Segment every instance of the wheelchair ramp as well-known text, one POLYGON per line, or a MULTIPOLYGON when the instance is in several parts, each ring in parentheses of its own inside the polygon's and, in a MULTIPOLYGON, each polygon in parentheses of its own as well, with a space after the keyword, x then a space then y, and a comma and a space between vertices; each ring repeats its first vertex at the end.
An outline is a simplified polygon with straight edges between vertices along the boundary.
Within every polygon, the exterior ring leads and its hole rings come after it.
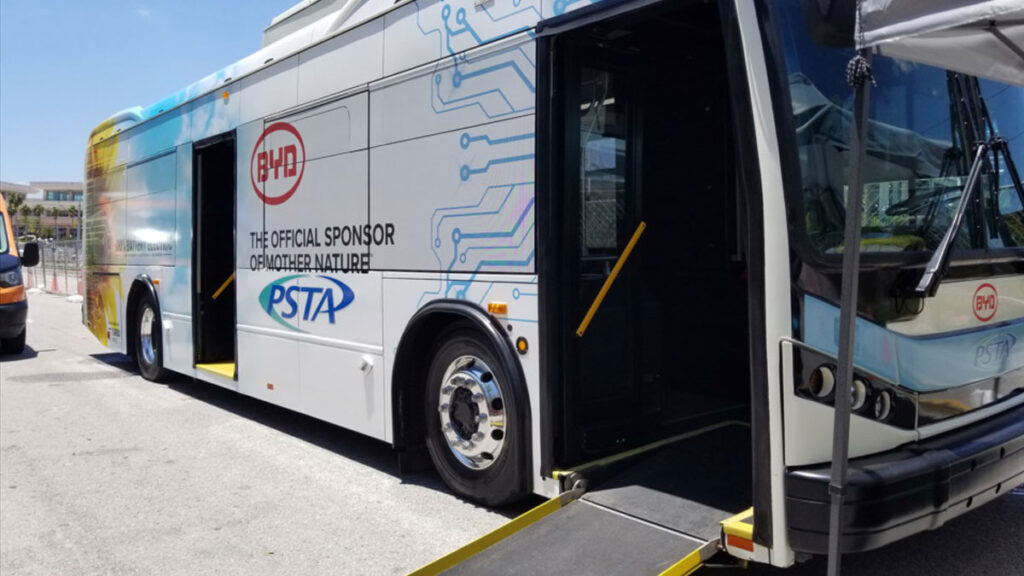
POLYGON ((554 573, 565 575, 685 575, 694 571, 719 550, 723 522, 748 507, 749 462, 736 458, 737 453, 746 454, 749 429, 745 424, 728 422, 659 447, 588 493, 576 488, 520 516, 499 529, 413 573, 417 576, 437 574, 456 575, 500 575, 554 573), (737 483, 723 481, 723 473, 735 476, 737 483), (742 448, 729 454, 723 447, 742 448))

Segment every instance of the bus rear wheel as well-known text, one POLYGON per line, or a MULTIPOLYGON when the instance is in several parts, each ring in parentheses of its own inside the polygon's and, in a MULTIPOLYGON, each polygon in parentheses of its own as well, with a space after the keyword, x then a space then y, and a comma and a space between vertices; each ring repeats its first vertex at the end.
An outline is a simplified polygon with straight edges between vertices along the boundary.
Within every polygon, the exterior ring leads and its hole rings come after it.
POLYGON ((442 337, 435 351, 429 371, 425 397, 427 445, 432 461, 445 483, 459 495, 488 506, 507 504, 524 496, 525 472, 520 451, 525 449, 519 409, 511 387, 514 382, 485 339, 477 331, 461 328, 450 332, 442 337))
POLYGON ((162 335, 161 320, 154 301, 151 295, 145 293, 141 298, 137 307, 135 316, 136 324, 134 332, 134 347, 137 364, 139 371, 144 378, 151 381, 161 381, 167 374, 162 365, 162 335))

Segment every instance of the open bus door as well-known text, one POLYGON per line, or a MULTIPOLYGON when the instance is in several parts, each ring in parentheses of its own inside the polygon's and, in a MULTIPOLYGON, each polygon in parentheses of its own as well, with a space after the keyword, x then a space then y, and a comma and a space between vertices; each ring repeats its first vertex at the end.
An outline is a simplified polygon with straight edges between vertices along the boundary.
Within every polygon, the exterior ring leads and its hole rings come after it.
POLYGON ((565 492, 484 537, 421 569, 414 574, 512 574, 557 570, 564 573, 688 574, 725 546, 754 556, 754 529, 751 408, 750 296, 762 288, 748 277, 747 206, 737 174, 734 116, 722 18, 715 3, 638 1, 591 6, 538 25, 538 180, 538 205, 546 208, 539 237, 543 363, 542 392, 549 410, 541 421, 547 474, 562 480, 565 492))
POLYGON ((230 381, 236 378, 236 348, 235 234, 236 174, 235 133, 231 132, 197 143, 194 148, 193 167, 193 257, 192 262, 194 349, 195 367, 230 381))

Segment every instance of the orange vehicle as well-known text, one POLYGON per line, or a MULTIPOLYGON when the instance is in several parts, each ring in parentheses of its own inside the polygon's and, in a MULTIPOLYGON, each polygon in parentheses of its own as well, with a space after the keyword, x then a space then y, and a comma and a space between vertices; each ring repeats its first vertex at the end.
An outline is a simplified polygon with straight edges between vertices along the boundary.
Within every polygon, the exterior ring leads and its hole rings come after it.
POLYGON ((39 258, 38 244, 34 243, 26 243, 23 255, 19 256, 15 237, 5 200, 0 195, 0 352, 16 354, 23 352, 26 339, 26 322, 28 307, 24 283, 21 271, 22 266, 34 266, 38 264, 39 258))

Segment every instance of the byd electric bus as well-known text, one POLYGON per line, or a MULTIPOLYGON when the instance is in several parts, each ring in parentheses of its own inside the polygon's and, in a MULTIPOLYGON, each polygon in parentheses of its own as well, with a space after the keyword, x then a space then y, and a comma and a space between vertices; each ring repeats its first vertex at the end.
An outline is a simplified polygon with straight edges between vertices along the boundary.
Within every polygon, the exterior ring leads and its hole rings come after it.
MULTIPOLYGON (((1012 162, 1024 167, 1024 89, 881 56, 876 57, 867 136, 855 368, 852 390, 837 390, 839 290, 853 93, 843 75, 854 48, 827 42, 826 25, 797 0, 312 0, 281 14, 265 31, 262 49, 151 106, 119 112, 92 131, 86 152, 87 326, 105 346, 136 358, 141 375, 153 381, 175 371, 392 443, 405 467, 428 457, 454 493, 491 506, 535 493, 554 498, 548 509, 579 499, 541 521, 582 571, 641 573, 722 547, 735 556, 783 566, 826 549, 833 411, 836 394, 851 393, 852 421, 843 551, 868 550, 936 526, 1024 483, 1024 198, 1012 179, 1012 162), (953 242, 950 263, 932 297, 914 293, 926 264, 951 225, 973 161, 977 134, 1006 137, 1010 155, 991 153, 953 242)), ((520 554, 514 568, 526 572, 551 556, 520 554)))

